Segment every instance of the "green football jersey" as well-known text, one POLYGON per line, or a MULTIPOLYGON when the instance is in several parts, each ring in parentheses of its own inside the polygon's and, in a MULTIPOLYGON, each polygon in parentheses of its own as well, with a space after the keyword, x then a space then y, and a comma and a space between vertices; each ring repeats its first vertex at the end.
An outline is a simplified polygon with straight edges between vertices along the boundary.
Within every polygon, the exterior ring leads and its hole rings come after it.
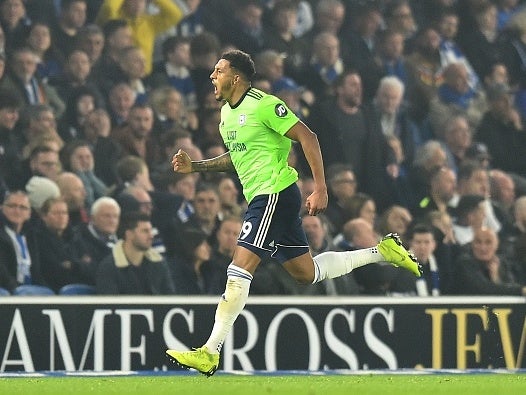
POLYGON ((257 195, 276 193, 281 191, 298 180, 297 171, 288 165, 287 159, 291 148, 292 141, 283 135, 300 120, 280 99, 252 87, 233 109, 227 102, 221 109, 220 133, 225 144, 230 153, 231 158, 242 185, 245 198, 249 202, 257 195))

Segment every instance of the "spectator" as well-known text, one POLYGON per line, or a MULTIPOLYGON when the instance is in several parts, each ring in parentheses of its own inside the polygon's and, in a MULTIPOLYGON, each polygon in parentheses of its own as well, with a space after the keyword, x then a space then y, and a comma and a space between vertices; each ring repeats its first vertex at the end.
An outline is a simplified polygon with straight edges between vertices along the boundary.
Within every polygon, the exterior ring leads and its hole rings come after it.
POLYGON ((177 218, 183 223, 187 222, 189 218, 195 211, 193 201, 195 197, 196 185, 197 180, 194 174, 175 173, 172 169, 165 174, 165 189, 170 193, 182 197, 182 202, 177 211, 177 218))
POLYGON ((406 58, 407 74, 407 93, 406 97, 412 105, 416 118, 421 119, 426 118, 429 108, 429 103, 437 93, 437 89, 443 83, 439 48, 440 44, 440 36, 436 29, 431 26, 424 26, 416 33, 414 41, 414 47, 409 53, 406 58))
POLYGON ((10 52, 14 49, 20 47, 26 37, 28 28, 31 24, 31 21, 26 12, 25 2, 22 0, 2 0, 0 4, 0 24, 5 36, 6 52, 10 52))
POLYGON ((130 109, 126 124, 112 130, 112 136, 120 145, 125 155, 133 155, 141 157, 147 164, 150 167, 156 164, 159 157, 160 149, 159 143, 155 139, 152 133, 154 122, 154 115, 153 110, 149 105, 143 104, 136 104, 130 109))
POLYGON ((320 145, 326 167, 336 162, 344 163, 352 166, 356 176, 361 191, 370 194, 377 204, 381 212, 392 203, 395 195, 395 180, 399 174, 399 169, 393 152, 382 132, 380 124, 371 106, 362 105, 362 87, 360 75, 354 70, 347 70, 339 77, 335 86, 336 96, 321 102, 313 108, 309 121, 312 129, 317 131, 320 145))
POLYGON ((497 19, 497 9, 493 1, 480 1, 473 4, 471 13, 475 22, 473 28, 465 28, 458 36, 460 45, 464 50, 467 58, 478 76, 486 76, 493 64, 501 60, 501 51, 500 44, 498 40, 497 19))
POLYGON ((341 54, 341 44, 338 36, 328 32, 322 32, 314 37, 310 61, 301 74, 301 78, 297 81, 302 85, 306 86, 312 92, 318 101, 333 94, 333 85, 338 83, 337 78, 343 74, 345 67, 341 54))
POLYGON ((96 22, 101 26, 110 20, 115 19, 122 19, 126 20, 132 30, 133 38, 136 44, 142 51, 145 57, 146 75, 151 73, 153 61, 153 50, 156 37, 174 25, 180 22, 188 10, 180 8, 180 3, 175 3, 169 0, 153 0, 153 3, 158 7, 159 11, 157 14, 148 14, 146 11, 146 2, 137 0, 105 0, 102 5, 97 16, 96 22))
POLYGON ((111 83, 123 82, 127 83, 132 88, 136 95, 136 102, 142 103, 146 102, 148 95, 148 89, 146 79, 145 59, 142 50, 136 46, 130 46, 122 49, 119 53, 117 57, 118 71, 114 81, 111 83))
POLYGON ((464 63, 450 63, 443 71, 443 75, 444 83, 437 89, 437 96, 430 101, 429 121, 434 135, 438 138, 442 139, 446 121, 454 116, 459 115, 464 115, 473 129, 477 128, 487 107, 486 96, 481 88, 471 88, 469 84, 469 73, 464 63))
POLYGON ((345 20, 346 12, 346 6, 344 2, 340 0, 320 0, 315 4, 314 13, 314 27, 304 36, 308 42, 312 42, 315 36, 322 32, 327 32, 339 37, 339 35, 345 20))
POLYGON ((234 3, 233 20, 224 26, 221 32, 221 42, 227 45, 231 45, 253 56, 262 50, 265 46, 263 30, 263 18, 264 9, 262 4, 256 0, 236 0, 234 3))
POLYGON ((274 49, 269 48, 261 51, 254 58, 254 60, 258 78, 266 80, 272 85, 287 76, 284 70, 284 64, 285 54, 279 52, 274 49))
POLYGON ((309 46, 305 40, 294 35, 294 32, 297 25, 298 7, 297 1, 292 0, 283 0, 275 3, 269 13, 268 23, 264 27, 264 36, 263 40, 266 48, 270 48, 281 54, 286 54, 284 60, 285 74, 290 77, 296 80, 308 62, 309 52, 309 46))
POLYGON ((77 33, 75 49, 77 49, 87 54, 91 66, 95 65, 101 57, 104 49, 105 41, 104 32, 98 25, 94 24, 87 24, 79 29, 77 33))
POLYGON ((515 100, 523 118, 526 117, 526 79, 524 69, 526 66, 526 60, 524 56, 524 51, 526 51, 526 9, 522 5, 522 10, 511 18, 509 25, 503 33, 502 44, 502 61, 508 71, 510 80, 509 84, 517 91, 515 95, 515 100))
POLYGON ((512 231, 511 229, 513 224, 513 208, 516 199, 515 182, 511 175, 499 169, 493 169, 489 171, 490 189, 490 195, 495 206, 499 208, 496 212, 504 217, 499 219, 499 221, 506 226, 499 235, 499 237, 504 237, 503 233, 508 233, 512 231))
POLYGON ((52 34, 54 45, 61 51, 63 58, 68 57, 75 47, 78 31, 83 27, 86 22, 87 16, 87 0, 61 0, 56 22, 52 34))
POLYGON ((408 168, 413 160, 417 147, 423 144, 423 137, 417 124, 413 119, 403 101, 405 86, 399 79, 393 76, 386 76, 381 79, 374 99, 374 107, 384 135, 387 136, 395 136, 400 140, 403 151, 403 159, 402 166, 408 168))
POLYGON ((208 235, 201 230, 196 228, 187 228, 182 232, 181 245, 177 247, 177 253, 169 258, 172 278, 175 288, 176 294, 187 295, 206 294, 205 281, 201 270, 204 263, 210 259, 211 255, 211 247, 207 240, 208 235))
POLYGON ((5 83, 5 86, 17 93, 25 104, 45 104, 51 106, 57 118, 61 116, 65 109, 65 104, 59 96, 54 88, 37 77, 37 58, 34 52, 30 49, 25 47, 15 49, 11 56, 10 68, 10 72, 5 83))
POLYGON ((108 112, 101 108, 99 108, 86 115, 83 130, 85 139, 90 145, 93 152, 94 160, 94 173, 109 187, 114 186, 117 182, 117 175, 116 166, 122 155, 122 151, 118 143, 111 139, 111 121, 108 112))
POLYGON ((203 231, 209 238, 210 243, 212 244, 221 220, 219 216, 221 208, 219 194, 217 186, 211 183, 202 183, 197 185, 194 203, 195 213, 189 217, 188 221, 185 223, 185 227, 194 227, 203 231))
POLYGON ((465 245, 473 241, 473 239, 475 232, 483 227, 485 219, 484 197, 473 194, 466 194, 461 197, 455 210, 456 219, 453 224, 453 228, 455 239, 459 245, 465 245))
POLYGON ((242 216, 246 209, 246 201, 243 205, 239 204, 239 189, 231 175, 225 174, 217 178, 217 184, 220 203, 221 207, 219 217, 224 218, 230 216, 242 216))
POLYGON ((408 0, 397 0, 389 2, 384 11, 385 24, 387 28, 402 32, 405 41, 407 50, 411 52, 411 41, 416 33, 418 28, 414 16, 412 6, 408 0))
POLYGON ((80 263, 80 269, 82 276, 82 282, 95 286, 96 271, 102 259, 111 254, 112 249, 116 244, 118 240, 117 235, 121 210, 120 206, 115 199, 108 197, 101 197, 95 201, 91 207, 89 222, 78 226, 73 229, 73 235, 70 245, 71 249, 80 263))
POLYGON ((89 60, 87 53, 78 49, 73 49, 66 59, 63 72, 60 76, 50 79, 50 83, 56 90, 59 95, 67 104, 74 99, 74 94, 83 88, 91 91, 95 101, 101 105, 105 102, 102 93, 91 76, 92 67, 89 60))
POLYGON ((60 195, 60 191, 57 184, 52 180, 46 177, 38 176, 33 176, 28 182, 25 187, 25 190, 27 193, 32 211, 32 215, 37 215, 35 216, 40 217, 40 211, 44 203, 49 199, 57 199, 60 195))
POLYGON ((437 24, 438 31, 441 37, 441 41, 439 49, 442 67, 446 67, 450 64, 455 63, 463 63, 468 74, 468 84, 471 89, 476 89, 480 83, 479 77, 476 73, 466 57, 464 52, 456 41, 459 23, 459 16, 454 8, 447 8, 440 13, 437 19, 437 24))
POLYGON ((460 197, 467 194, 473 194, 481 196, 484 198, 484 206, 486 215, 486 219, 484 225, 494 230, 498 233, 507 225, 500 222, 498 218, 502 219, 506 217, 499 213, 499 207, 495 205, 490 196, 490 187, 489 176, 487 170, 475 162, 465 161, 460 168, 457 177, 457 194, 451 203, 455 207, 460 197))
POLYGON ((67 202, 61 197, 47 199, 43 204, 40 210, 40 217, 42 220, 35 233, 37 241, 39 244, 39 257, 43 275, 46 282, 55 292, 58 292, 62 286, 69 284, 83 282, 80 274, 79 262, 74 258, 73 251, 68 247, 72 236, 71 228, 68 227, 69 217, 67 202))
POLYGON ((450 294, 452 289, 452 284, 454 280, 453 265, 448 261, 439 260, 435 254, 437 246, 435 235, 431 227, 421 224, 417 224, 412 227, 407 235, 407 241, 409 248, 415 255, 417 259, 423 265, 423 272, 422 277, 415 279, 411 279, 415 284, 414 293, 419 296, 436 296, 450 294))
POLYGON ((180 128, 194 132, 199 128, 199 120, 195 112, 190 110, 186 105, 183 96, 180 91, 170 86, 160 86, 149 93, 149 101, 155 114, 155 119, 158 138, 165 132, 169 130, 176 130, 180 128))
MULTIPOLYGON (((382 14, 378 4, 373 4, 359 5, 352 13, 349 24, 347 29, 339 35, 341 42, 346 43, 342 48, 342 58, 347 67, 357 68, 362 75, 366 74, 369 65, 372 61, 376 52, 376 37, 382 28, 383 20, 382 14)), ((365 96, 369 99, 372 96, 365 96)))
POLYGON ((133 211, 138 211, 148 215, 151 218, 153 239, 152 248, 158 253, 165 257, 167 253, 167 245, 165 241, 169 232, 168 227, 171 219, 175 217, 174 213, 179 202, 180 205, 180 198, 168 199, 173 196, 160 195, 153 191, 149 191, 138 184, 133 184, 126 187, 116 198, 122 208, 123 214, 133 211))
POLYGON ((87 141, 81 140, 73 140, 63 149, 63 163, 66 171, 70 171, 74 173, 82 180, 86 194, 86 200, 85 205, 88 210, 95 200, 107 194, 108 188, 94 173, 94 157, 91 147, 87 141))
POLYGON ((192 79, 196 85, 196 89, 198 105, 200 109, 211 108, 220 109, 221 103, 216 101, 213 88, 210 83, 210 72, 214 67, 217 58, 222 50, 221 43, 217 35, 205 31, 191 39, 191 55, 193 67, 191 71, 192 79))
POLYGON ((155 88, 167 85, 171 86, 181 93, 186 108, 191 111, 196 111, 198 107, 195 83, 192 78, 191 71, 192 64, 191 53, 191 42, 189 38, 177 36, 178 37, 167 37, 162 46, 163 52, 163 61, 154 66, 154 68, 148 80, 150 85, 155 88))
POLYGON ((84 138, 84 125, 87 115, 97 108, 101 108, 101 102, 97 99, 100 99, 96 91, 87 86, 80 86, 73 89, 68 100, 65 113, 59 121, 58 130, 61 137, 65 142, 70 142, 71 140, 84 138))
POLYGON ((132 31, 126 20, 120 19, 115 19, 107 21, 103 26, 104 38, 105 42, 103 51, 101 57, 92 65, 92 74, 97 78, 97 84, 105 96, 108 96, 113 84, 117 77, 119 71, 117 61, 120 51, 125 48, 133 45, 132 31))
MULTIPOLYGON (((157 36, 155 41, 154 56, 154 63, 158 61, 159 62, 162 44, 166 39, 173 37, 179 37, 190 38, 206 30, 204 29, 213 30, 209 15, 218 16, 215 12, 213 3, 207 2, 201 7, 202 0, 190 0, 184 2, 189 12, 178 24, 173 25, 163 33, 157 36), (205 22, 207 26, 205 28, 205 22)), ((216 7, 220 7, 222 11, 225 11, 225 3, 221 4, 222 5, 217 4, 216 7)), ((149 8, 155 9, 156 7, 150 3, 149 8)), ((222 18, 215 18, 218 20, 222 18)))
POLYGON ((351 167, 340 163, 336 163, 328 167, 326 174, 329 198, 329 202, 325 212, 330 224, 330 232, 333 236, 341 232, 344 223, 351 218, 346 209, 346 202, 356 193, 357 187, 357 183, 355 175, 351 167))
POLYGON ((441 142, 434 140, 428 140, 416 150, 414 159, 409 170, 409 180, 415 197, 414 202, 420 203, 421 200, 427 195, 429 188, 429 181, 434 172, 447 164, 447 154, 441 142))
POLYGON ((436 210, 445 213, 450 213, 452 209, 450 205, 451 200, 454 198, 457 188, 457 178, 455 172, 450 168, 446 166, 438 168, 429 175, 429 186, 427 195, 419 202, 417 207, 412 210, 415 218, 419 220, 425 217, 429 213, 436 210))
POLYGON ((114 128, 123 126, 127 120, 131 109, 134 105, 136 100, 136 94, 129 84, 122 82, 114 85, 110 88, 108 96, 108 111, 110 116, 112 129, 114 128))
POLYGON ((10 167, 19 160, 18 155, 18 149, 15 137, 15 128, 19 119, 19 111, 22 104, 18 97, 10 91, 1 89, 0 92, 0 194, 3 196, 8 188, 7 182, 9 181, 10 167))
POLYGON ((443 140, 444 138, 444 148, 447 154, 448 160, 448 166, 456 173, 463 160, 466 159, 468 149, 472 146, 473 136, 473 132, 466 117, 462 115, 454 116, 445 122, 443 140))
POLYGON ((37 74, 38 78, 45 82, 49 82, 50 79, 58 76, 62 73, 64 61, 64 58, 61 52, 59 52, 54 42, 52 42, 50 28, 45 22, 34 22, 29 28, 28 35, 26 42, 27 46, 34 52, 37 57, 37 74))
POLYGON ((96 276, 96 286, 98 294, 120 295, 127 294, 158 295, 167 295, 175 293, 174 286, 169 272, 169 268, 163 257, 152 249, 152 242, 153 238, 151 222, 147 214, 134 212, 122 217, 120 222, 118 234, 121 240, 114 246, 110 255, 106 256, 99 265, 96 276))
POLYGON ((365 220, 373 226, 373 229, 376 225, 377 212, 375 200, 369 195, 362 192, 358 192, 345 201, 345 209, 349 214, 351 219, 357 218, 361 218, 365 220))
POLYGON ((470 147, 466 150, 465 155, 465 160, 474 162, 478 163, 487 170, 491 170, 491 159, 492 159, 487 146, 483 143, 479 142, 473 142, 470 147))
POLYGON ((31 215, 31 208, 28 196, 24 191, 13 191, 6 195, 1 207, 0 220, 0 286, 12 291, 19 285, 24 284, 29 284, 46 285, 42 275, 40 266, 38 245, 36 240, 34 231, 30 226, 29 220, 31 215))
POLYGON ((70 172, 63 172, 57 177, 56 182, 60 190, 62 196, 68 205, 69 219, 69 226, 73 228, 78 225, 84 223, 88 223, 89 219, 88 212, 85 202, 86 202, 86 191, 81 178, 74 173, 70 172))
POLYGON ((374 226, 380 234, 396 233, 404 240, 406 240, 406 235, 410 226, 413 221, 413 217, 407 208, 399 205, 393 205, 385 210, 378 219, 378 223, 374 226))
POLYGON ((42 176, 56 182, 58 175, 62 172, 62 167, 57 149, 44 145, 37 145, 31 152, 28 159, 22 163, 23 168, 23 172, 17 175, 17 182, 24 186, 25 186, 31 177, 36 176, 42 176))
POLYGON ((116 163, 116 170, 118 178, 118 183, 112 193, 115 197, 125 188, 131 185, 139 186, 148 191, 153 191, 154 187, 151 181, 150 176, 149 167, 143 159, 137 156, 131 155, 125 155, 116 163))
POLYGON ((510 273, 507 269, 507 263, 497 253, 499 242, 497 234, 489 228, 480 228, 475 232, 473 240, 467 252, 459 257, 455 264, 456 268, 456 293, 460 294, 477 295, 526 295, 526 286, 515 283, 512 278, 510 273))
POLYGON ((23 107, 20 125, 21 133, 17 133, 17 141, 19 149, 23 158, 27 158, 33 149, 39 145, 44 145, 49 140, 56 140, 56 144, 51 147, 59 151, 64 143, 58 133, 56 117, 51 106, 43 104, 36 104, 34 105, 27 105, 23 107))
POLYGON ((404 54, 404 47, 405 43, 403 34, 396 30, 387 29, 378 33, 376 49, 376 55, 374 59, 374 64, 370 64, 368 68, 367 73, 363 73, 364 82, 369 80, 373 76, 369 76, 369 73, 374 72, 377 74, 376 79, 368 83, 366 86, 370 86, 372 93, 376 91, 377 80, 385 76, 393 76, 398 78, 404 85, 408 85, 408 79, 407 60, 404 54))
POLYGON ((488 89, 488 100, 489 106, 488 110, 484 115, 476 133, 476 140, 482 143, 486 144, 492 159, 491 163, 493 167, 500 169, 504 171, 517 173, 522 176, 526 176, 526 159, 523 154, 526 148, 526 137, 521 117, 516 107, 514 106, 512 98, 506 86, 498 85, 488 89))

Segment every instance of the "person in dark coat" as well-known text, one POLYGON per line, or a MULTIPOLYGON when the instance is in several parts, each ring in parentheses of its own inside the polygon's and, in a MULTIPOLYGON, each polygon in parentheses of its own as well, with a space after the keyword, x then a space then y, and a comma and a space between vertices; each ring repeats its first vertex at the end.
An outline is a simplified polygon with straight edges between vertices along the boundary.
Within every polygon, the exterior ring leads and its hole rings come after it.
POLYGON ((1 207, 0 218, 0 287, 13 291, 18 285, 27 284, 46 285, 45 281, 42 275, 40 266, 38 244, 34 236, 34 231, 29 220, 31 216, 31 208, 28 196, 24 191, 14 191, 7 194, 1 207))
POLYGON ((96 288, 98 294, 116 295, 120 294, 165 295, 173 294, 175 290, 170 274, 168 265, 161 255, 152 249, 153 234, 150 219, 147 214, 136 212, 131 212, 121 218, 118 234, 120 239, 112 250, 111 254, 102 260, 96 273, 96 288))

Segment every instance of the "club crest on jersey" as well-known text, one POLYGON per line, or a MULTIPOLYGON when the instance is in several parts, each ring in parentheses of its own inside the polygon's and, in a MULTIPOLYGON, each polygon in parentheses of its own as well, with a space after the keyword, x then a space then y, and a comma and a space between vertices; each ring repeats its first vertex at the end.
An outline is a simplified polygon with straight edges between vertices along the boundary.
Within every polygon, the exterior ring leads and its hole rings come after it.
POLYGON ((279 117, 283 117, 287 115, 288 113, 287 109, 286 108, 283 103, 278 103, 280 104, 276 104, 275 109, 275 114, 279 117))
POLYGON ((240 125, 244 125, 246 121, 246 116, 245 114, 241 114, 239 117, 239 123, 240 125))

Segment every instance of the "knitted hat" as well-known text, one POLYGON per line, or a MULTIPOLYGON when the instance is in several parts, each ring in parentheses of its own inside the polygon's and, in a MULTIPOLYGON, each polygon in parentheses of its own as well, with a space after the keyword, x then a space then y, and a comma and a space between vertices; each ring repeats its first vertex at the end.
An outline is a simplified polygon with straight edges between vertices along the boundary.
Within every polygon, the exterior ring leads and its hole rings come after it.
POLYGON ((51 198, 55 198, 60 196, 60 192, 59 188, 55 182, 48 178, 39 176, 33 176, 27 183, 25 187, 28 194, 29 200, 32 208, 39 210, 41 208, 45 201, 51 198))

